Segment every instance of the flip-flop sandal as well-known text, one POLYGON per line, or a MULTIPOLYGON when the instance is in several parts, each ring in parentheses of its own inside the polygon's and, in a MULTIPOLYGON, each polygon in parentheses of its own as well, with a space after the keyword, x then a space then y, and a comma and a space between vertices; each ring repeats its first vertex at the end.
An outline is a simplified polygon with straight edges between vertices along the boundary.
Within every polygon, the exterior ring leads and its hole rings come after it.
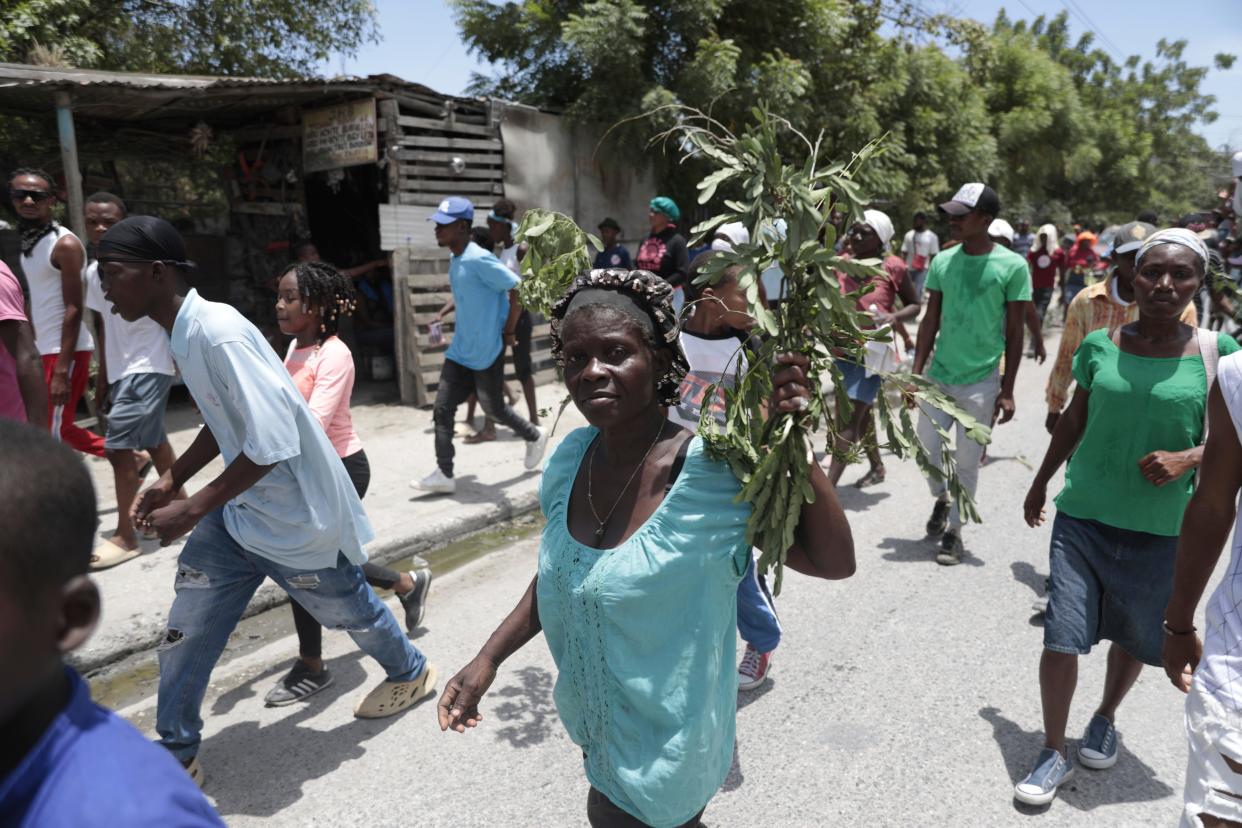
POLYGON ((97 571, 110 568, 138 557, 141 553, 140 549, 128 550, 112 541, 107 540, 98 545, 91 556, 90 567, 91 571, 97 571))
POLYGON ((854 484, 855 487, 860 489, 879 484, 884 482, 886 478, 886 471, 872 469, 854 484))
POLYGON ((494 441, 497 439, 495 434, 487 435, 482 432, 477 432, 464 438, 463 443, 468 444, 476 444, 494 441))
POLYGON ((438 674, 435 666, 427 662, 422 674, 414 680, 401 682, 385 681, 372 690, 356 707, 354 713, 357 718, 381 718, 391 716, 411 706, 435 692, 438 674))

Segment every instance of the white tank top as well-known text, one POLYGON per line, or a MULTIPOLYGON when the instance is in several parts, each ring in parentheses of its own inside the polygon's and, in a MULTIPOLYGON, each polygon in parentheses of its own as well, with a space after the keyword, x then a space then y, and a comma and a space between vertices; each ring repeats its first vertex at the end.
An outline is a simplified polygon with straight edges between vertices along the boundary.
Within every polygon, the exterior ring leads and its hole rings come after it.
MULTIPOLYGON (((30 255, 21 256, 21 264, 30 290, 31 320, 35 334, 35 343, 40 355, 60 354, 64 305, 60 270, 53 266, 51 260, 53 248, 58 241, 65 236, 76 237, 68 228, 57 226, 37 243, 30 255)), ((74 352, 93 350, 94 344, 89 332, 81 322, 74 352)), ((83 291, 82 319, 85 320, 85 287, 83 291)))

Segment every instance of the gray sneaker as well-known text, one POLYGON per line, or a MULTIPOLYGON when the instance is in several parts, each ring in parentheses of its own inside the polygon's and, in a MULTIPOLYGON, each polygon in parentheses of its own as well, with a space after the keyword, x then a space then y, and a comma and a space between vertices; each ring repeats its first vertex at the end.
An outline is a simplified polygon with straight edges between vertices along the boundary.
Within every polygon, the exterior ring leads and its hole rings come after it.
POLYGON ((426 611, 426 599, 432 579, 432 573, 429 567, 424 566, 409 572, 415 586, 408 593, 396 595, 404 608, 405 624, 408 632, 414 632, 421 624, 426 611))
POLYGON ((1099 770, 1110 768, 1116 763, 1118 756, 1117 732, 1114 724, 1101 715, 1095 714, 1090 721, 1079 744, 1077 753, 1080 763, 1089 768, 1099 770))
POLYGON ((946 566, 952 566, 960 563, 963 555, 963 547, 959 535, 950 529, 943 534, 936 557, 937 563, 946 566))
POLYGON ((1045 747, 1041 752, 1033 770, 1022 780, 1015 785, 1014 796, 1020 802, 1030 805, 1046 805, 1055 797, 1058 787, 1072 777, 1073 767, 1071 760, 1054 749, 1045 747))
POLYGON ((319 692, 332 684, 332 677, 325 666, 318 674, 312 672, 299 657, 290 670, 265 696, 265 703, 269 706, 284 706, 303 700, 319 692))

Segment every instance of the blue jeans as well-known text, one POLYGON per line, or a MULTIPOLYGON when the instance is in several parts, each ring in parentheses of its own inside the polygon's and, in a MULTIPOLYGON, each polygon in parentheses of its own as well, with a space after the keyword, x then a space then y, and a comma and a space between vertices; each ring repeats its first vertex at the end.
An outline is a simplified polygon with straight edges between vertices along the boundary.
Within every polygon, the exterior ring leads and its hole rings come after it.
POLYGON ((412 680, 423 672, 426 658, 406 639, 392 613, 367 585, 362 568, 339 556, 335 569, 299 570, 277 564, 240 546, 228 533, 220 509, 206 516, 193 531, 180 556, 175 584, 176 597, 170 611, 166 636, 158 648, 160 671, 156 727, 160 743, 183 762, 197 755, 202 729, 201 707, 211 673, 249 601, 265 577, 270 577, 325 627, 347 631, 361 650, 379 661, 391 681, 412 680))
POLYGON ((742 638, 760 652, 765 653, 775 650, 780 641, 782 631, 766 581, 758 572, 755 560, 752 553, 746 572, 738 586, 737 597, 737 627, 742 638))
POLYGON ((914 288, 916 297, 921 301, 923 300, 926 280, 928 271, 926 269, 922 270, 915 270, 911 269, 909 273, 909 277, 914 288))

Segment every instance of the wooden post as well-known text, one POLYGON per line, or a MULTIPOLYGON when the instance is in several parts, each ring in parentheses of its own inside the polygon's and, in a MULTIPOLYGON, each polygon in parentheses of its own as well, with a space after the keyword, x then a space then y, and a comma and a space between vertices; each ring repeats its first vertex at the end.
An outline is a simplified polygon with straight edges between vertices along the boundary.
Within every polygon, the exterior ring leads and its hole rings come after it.
POLYGON ((388 188, 388 204, 399 204, 401 183, 398 153, 400 147, 401 131, 399 121, 399 106, 397 101, 391 98, 377 101, 378 114, 384 125, 384 130, 379 134, 383 136, 384 152, 380 154, 385 160, 385 170, 388 188))
POLYGON ((414 335, 408 304, 410 251, 405 247, 399 247, 389 254, 394 292, 394 351, 399 392, 402 403, 412 405, 417 403, 409 357, 411 350, 410 337, 414 335))
POLYGON ((65 176, 71 229, 85 244, 86 238, 86 228, 84 216, 84 196, 78 156, 70 93, 58 90, 55 94, 58 129, 63 171, 65 176))

